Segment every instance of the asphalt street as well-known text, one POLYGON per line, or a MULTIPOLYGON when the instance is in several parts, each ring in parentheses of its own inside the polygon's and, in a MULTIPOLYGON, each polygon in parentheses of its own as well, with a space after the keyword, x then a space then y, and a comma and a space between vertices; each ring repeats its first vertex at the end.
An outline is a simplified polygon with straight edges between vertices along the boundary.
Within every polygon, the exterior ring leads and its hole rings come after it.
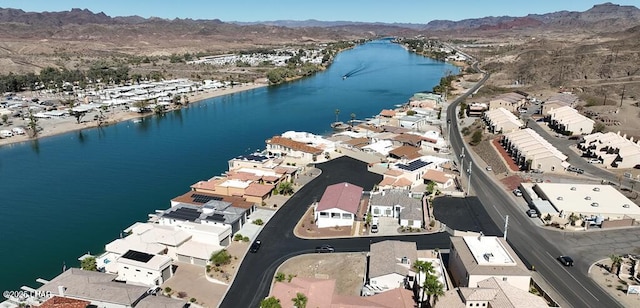
POLYGON ((293 229, 308 207, 315 201, 319 201, 327 186, 338 183, 347 182, 363 187, 367 191, 382 180, 382 176, 367 171, 367 164, 348 157, 341 157, 316 166, 323 173, 303 187, 282 206, 264 227, 258 238, 262 241, 262 245, 258 253, 248 253, 244 259, 220 307, 259 307, 260 301, 267 297, 276 269, 285 261, 294 256, 306 253, 314 253, 315 247, 324 244, 330 244, 334 247, 336 252, 354 252, 369 251, 369 244, 384 240, 398 240, 416 242, 418 249, 449 248, 449 235, 443 232, 438 234, 386 237, 375 237, 355 238, 312 240, 298 239, 293 233, 293 229))

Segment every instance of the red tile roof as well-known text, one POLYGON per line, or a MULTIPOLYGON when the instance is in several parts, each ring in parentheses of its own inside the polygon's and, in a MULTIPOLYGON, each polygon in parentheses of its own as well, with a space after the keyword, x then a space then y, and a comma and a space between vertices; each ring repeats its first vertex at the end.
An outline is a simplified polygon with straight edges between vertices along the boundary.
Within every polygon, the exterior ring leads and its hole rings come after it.
POLYGON ((380 116, 387 117, 392 117, 396 115, 396 111, 394 110, 389 110, 385 109, 380 112, 380 116))
POLYGON ((91 303, 88 301, 74 299, 56 296, 54 296, 49 299, 41 304, 38 308, 85 308, 91 303))
POLYGON ((319 202, 316 210, 321 211, 334 208, 340 209, 350 213, 357 214, 362 194, 364 188, 348 183, 344 182, 328 186, 319 202))
POLYGON ((322 154, 323 150, 312 146, 307 145, 307 144, 290 139, 279 136, 275 136, 265 142, 274 145, 278 145, 295 150, 312 154, 322 154))
POLYGON ((252 196, 263 197, 269 194, 275 187, 275 185, 267 184, 265 184, 251 183, 245 190, 244 194, 248 196, 252 196))
POLYGON ((423 176, 423 179, 433 181, 437 183, 445 183, 450 179, 447 175, 447 174, 441 171, 430 169, 428 170, 427 170, 423 176))
POLYGON ((412 160, 418 158, 422 156, 419 152, 419 149, 413 146, 405 145, 406 146, 401 146, 390 151, 389 154, 394 156, 395 157, 400 159, 404 158, 405 159, 412 160))
POLYGON ((203 196, 217 197, 223 199, 220 201, 228 202, 232 204, 232 206, 240 208, 247 209, 253 207, 254 203, 246 201, 243 197, 228 196, 208 193, 202 192, 189 191, 189 192, 174 198, 170 201, 185 203, 190 204, 197 206, 200 206, 204 203, 197 203, 193 201, 192 194, 205 195, 203 196))

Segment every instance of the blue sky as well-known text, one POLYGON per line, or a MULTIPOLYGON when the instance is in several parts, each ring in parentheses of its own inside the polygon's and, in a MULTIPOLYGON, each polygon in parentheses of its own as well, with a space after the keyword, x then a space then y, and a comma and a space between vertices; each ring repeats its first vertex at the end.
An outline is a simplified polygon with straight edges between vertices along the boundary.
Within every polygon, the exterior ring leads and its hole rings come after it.
MULTIPOLYGON (((138 15, 144 17, 208 19, 219 19, 223 21, 258 21, 315 19, 325 21, 399 22, 404 23, 425 23, 437 19, 457 20, 490 16, 523 16, 529 13, 546 13, 563 10, 574 11, 583 11, 607 1, 577 0, 460 0, 453 1, 415 0, 293 0, 158 0, 151 1, 122 0, 0 0, 0 8, 18 8, 27 11, 65 11, 74 8, 87 8, 94 12, 103 12, 110 16, 123 16, 138 15)), ((640 0, 620 0, 611 2, 622 5, 640 5, 640 0)))

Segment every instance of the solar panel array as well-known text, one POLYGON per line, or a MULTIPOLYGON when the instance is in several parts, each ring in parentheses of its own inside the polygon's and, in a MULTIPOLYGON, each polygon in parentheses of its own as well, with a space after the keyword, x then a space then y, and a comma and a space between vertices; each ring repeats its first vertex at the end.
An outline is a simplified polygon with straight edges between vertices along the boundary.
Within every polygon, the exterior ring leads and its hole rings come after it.
POLYGON ((154 257, 153 255, 146 253, 133 250, 129 250, 121 257, 128 259, 140 262, 146 263, 154 257))
POLYGON ((427 162, 420 159, 418 159, 406 164, 396 164, 397 167, 401 169, 410 171, 414 171, 421 168, 426 166, 432 163, 433 162, 427 162))
POLYGON ((250 154, 251 155, 238 156, 237 159, 247 160, 252 161, 263 161, 269 158, 267 157, 262 155, 250 154))
POLYGON ((178 219, 182 220, 193 221, 200 217, 201 213, 198 209, 189 208, 183 207, 178 208, 178 209, 168 212, 163 215, 163 217, 178 219))
POLYGON ((222 197, 205 195, 201 194, 194 193, 190 195, 194 203, 206 203, 212 200, 215 200, 220 201, 224 199, 222 197))
POLYGON ((215 214, 211 215, 206 218, 206 220, 216 221, 223 222, 225 221, 225 219, 224 215, 215 213, 217 214, 215 214))

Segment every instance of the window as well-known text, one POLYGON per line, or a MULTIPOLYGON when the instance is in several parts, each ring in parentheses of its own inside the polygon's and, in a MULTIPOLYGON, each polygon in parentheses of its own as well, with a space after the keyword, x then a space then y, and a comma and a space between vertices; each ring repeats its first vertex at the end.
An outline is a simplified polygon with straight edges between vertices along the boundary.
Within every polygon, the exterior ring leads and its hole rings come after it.
POLYGON ((507 277, 503 277, 502 281, 503 279, 503 281, 507 281, 507 277))
POLYGON ((141 272, 141 270, 139 269, 134 270, 137 272, 141 272))
POLYGON ((380 215, 380 209, 376 207, 376 208, 373 209, 373 214, 376 215, 380 215))

